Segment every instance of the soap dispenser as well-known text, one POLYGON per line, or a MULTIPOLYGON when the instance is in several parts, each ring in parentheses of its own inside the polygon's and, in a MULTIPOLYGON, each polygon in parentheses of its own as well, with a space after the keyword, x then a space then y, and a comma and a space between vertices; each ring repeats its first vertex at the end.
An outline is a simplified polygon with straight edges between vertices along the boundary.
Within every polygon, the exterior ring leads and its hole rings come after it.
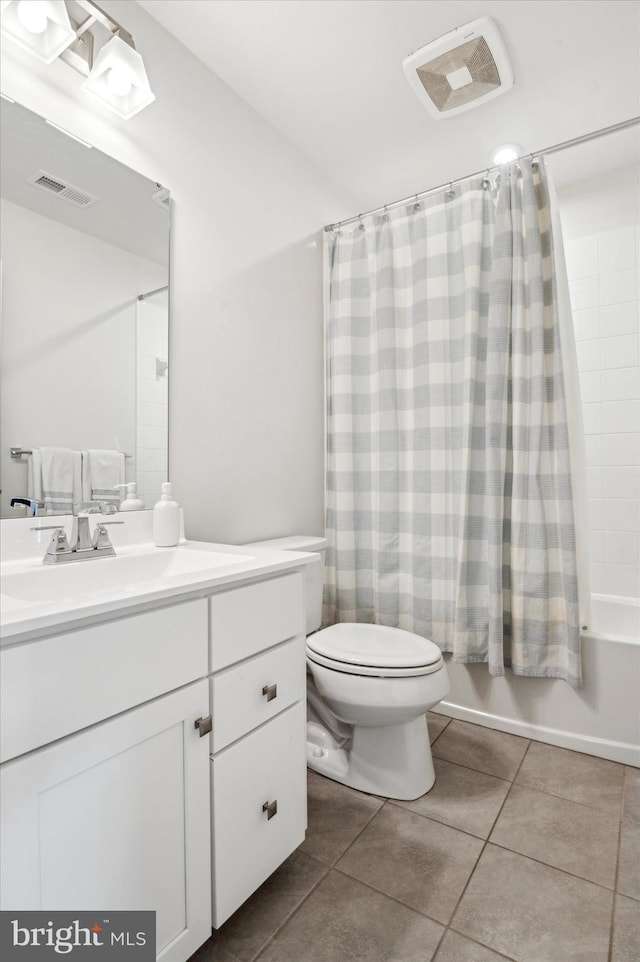
POLYGON ((124 484, 120 484, 113 486, 118 489, 125 489, 126 493, 125 498, 119 506, 119 511, 131 511, 144 510, 145 506, 143 501, 137 495, 137 485, 135 481, 124 484))
POLYGON ((163 482, 161 498, 154 507, 153 524, 153 534, 155 546, 168 547, 177 545, 180 537, 180 508, 177 502, 173 499, 172 486, 171 482, 163 482))

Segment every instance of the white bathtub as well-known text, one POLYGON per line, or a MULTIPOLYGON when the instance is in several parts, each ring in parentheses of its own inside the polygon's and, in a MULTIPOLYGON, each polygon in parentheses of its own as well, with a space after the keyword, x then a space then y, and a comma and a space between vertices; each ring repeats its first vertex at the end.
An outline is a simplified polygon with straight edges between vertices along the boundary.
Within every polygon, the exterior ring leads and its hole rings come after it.
POLYGON ((593 596, 593 627, 583 634, 583 688, 575 690, 562 680, 529 678, 514 675, 508 671, 504 677, 490 677, 486 665, 457 664, 445 655, 452 686, 450 696, 435 709, 439 713, 563 747, 640 767, 640 600, 609 596, 593 596))

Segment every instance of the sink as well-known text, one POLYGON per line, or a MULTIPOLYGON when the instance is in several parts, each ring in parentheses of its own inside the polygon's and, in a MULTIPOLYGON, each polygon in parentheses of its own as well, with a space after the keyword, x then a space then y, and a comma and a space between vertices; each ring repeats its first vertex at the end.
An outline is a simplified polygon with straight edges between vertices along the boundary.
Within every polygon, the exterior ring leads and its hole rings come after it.
POLYGON ((124 597, 143 594, 156 587, 168 587, 173 584, 198 583, 254 560, 253 556, 232 552, 221 552, 194 545, 185 544, 172 548, 156 548, 148 545, 143 549, 124 549, 118 556, 57 566, 37 564, 2 573, 2 595, 9 603, 10 608, 22 607, 21 602, 36 604, 61 603, 67 601, 86 602, 88 598, 94 600, 115 592, 124 597))

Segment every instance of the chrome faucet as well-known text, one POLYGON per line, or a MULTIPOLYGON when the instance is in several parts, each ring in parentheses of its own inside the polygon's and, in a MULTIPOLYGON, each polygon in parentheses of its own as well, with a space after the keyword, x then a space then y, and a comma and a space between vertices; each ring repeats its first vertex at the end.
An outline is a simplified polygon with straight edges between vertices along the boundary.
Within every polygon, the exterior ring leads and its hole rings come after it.
POLYGON ((44 503, 34 499, 18 497, 13 497, 9 505, 13 508, 25 506, 27 509, 27 517, 36 517, 38 509, 44 507, 44 503))
POLYGON ((77 507, 77 513, 74 517, 70 542, 64 528, 57 526, 42 526, 31 530, 53 530, 53 534, 43 559, 43 564, 57 564, 115 556, 116 552, 109 538, 107 525, 124 524, 124 521, 98 522, 92 538, 89 527, 89 514, 98 513, 112 514, 117 512, 117 507, 111 503, 93 501, 80 503, 77 507))

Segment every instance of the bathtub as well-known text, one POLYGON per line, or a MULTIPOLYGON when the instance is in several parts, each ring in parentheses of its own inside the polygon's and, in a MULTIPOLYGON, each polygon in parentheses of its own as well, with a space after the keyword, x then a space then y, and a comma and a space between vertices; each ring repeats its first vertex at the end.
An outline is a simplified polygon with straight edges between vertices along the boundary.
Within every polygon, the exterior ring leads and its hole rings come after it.
POLYGON ((592 598, 592 625, 582 637, 583 669, 583 688, 575 690, 562 680, 519 677, 508 671, 502 678, 489 676, 486 665, 453 663, 449 654, 445 656, 451 683, 451 694, 433 711, 452 717, 578 751, 640 767, 640 600, 598 595, 592 598))

